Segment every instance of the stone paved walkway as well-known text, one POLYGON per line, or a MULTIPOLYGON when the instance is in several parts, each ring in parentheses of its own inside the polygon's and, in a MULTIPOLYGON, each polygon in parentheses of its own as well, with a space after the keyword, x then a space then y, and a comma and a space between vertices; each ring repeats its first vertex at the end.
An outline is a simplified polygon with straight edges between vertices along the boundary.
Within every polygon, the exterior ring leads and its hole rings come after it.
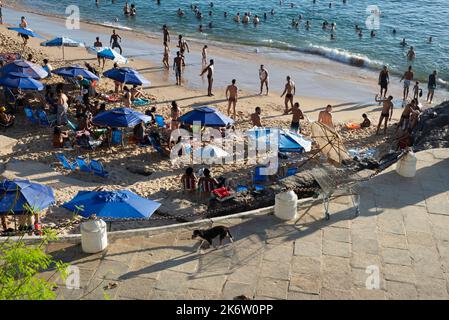
MULTIPOLYGON (((191 240, 191 229, 147 237, 136 237, 115 240, 105 253, 93 255, 82 255, 79 245, 53 244, 49 249, 58 257, 79 267, 81 272, 81 290, 68 290, 61 284, 58 290, 59 299, 103 299, 105 292, 109 298, 122 299, 229 299, 242 294, 259 299, 449 299, 449 148, 419 153, 417 178, 410 179, 402 178, 391 168, 366 184, 361 192, 361 215, 355 219, 349 198, 343 197, 332 201, 330 222, 322 220, 323 209, 321 204, 300 206, 298 222, 284 223, 272 215, 253 218, 225 220, 222 224, 229 225, 236 241, 219 249, 197 253, 198 243, 191 240), (367 268, 372 271, 379 270, 380 289, 366 289, 367 268), (106 290, 102 287, 115 282, 117 287, 106 290)), ((47 272, 43 275, 48 277, 51 273, 47 272)))

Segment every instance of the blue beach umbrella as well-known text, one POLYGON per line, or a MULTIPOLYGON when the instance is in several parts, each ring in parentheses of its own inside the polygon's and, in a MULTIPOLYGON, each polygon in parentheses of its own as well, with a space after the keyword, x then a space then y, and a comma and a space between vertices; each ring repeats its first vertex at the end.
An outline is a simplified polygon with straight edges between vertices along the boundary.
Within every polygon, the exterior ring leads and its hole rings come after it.
POLYGON ((93 118, 93 123, 97 125, 101 125, 106 126, 117 128, 129 127, 133 127, 143 121, 147 122, 151 121, 151 116, 147 116, 139 112, 133 110, 129 108, 125 108, 121 107, 105 111, 99 114, 93 118))
POLYGON ((31 62, 23 60, 17 60, 7 64, 0 69, 0 76, 5 76, 10 73, 14 72, 15 73, 19 73, 37 80, 46 78, 48 76, 48 72, 40 66, 31 62))
POLYGON ((286 152, 297 153, 308 152, 311 150, 312 142, 306 139, 303 135, 281 129, 275 128, 258 128, 258 129, 247 130, 247 135, 252 139, 258 140, 258 143, 264 143, 269 144, 272 137, 276 134, 278 135, 277 139, 278 147, 278 152, 286 152))
POLYGON ((67 78, 75 78, 80 75, 84 78, 86 79, 98 81, 99 79, 100 78, 93 73, 89 71, 78 65, 77 65, 72 66, 59 68, 51 72, 54 74, 67 78))
POLYGON ((84 43, 65 37, 58 37, 41 43, 41 46, 58 47, 62 47, 63 57, 63 61, 65 58, 65 53, 64 48, 67 47, 84 47, 84 43))
POLYGON ((97 50, 97 53, 99 57, 111 60, 119 64, 124 64, 128 63, 128 59, 124 57, 113 49, 109 47, 105 47, 97 50))
POLYGON ((224 127, 228 125, 232 125, 235 121, 233 119, 221 113, 221 112, 214 108, 206 106, 201 106, 203 107, 198 107, 180 117, 180 121, 187 124, 194 124, 194 122, 200 122, 202 126, 213 127, 224 127))
POLYGON ((98 217, 107 218, 122 219, 141 218, 139 219, 149 218, 161 205, 160 203, 141 197, 134 193, 128 190, 122 190, 120 191, 81 191, 70 201, 63 204, 62 207, 74 212, 75 212, 84 217, 90 217, 93 213, 98 217))
POLYGON ((103 73, 104 76, 111 79, 126 84, 143 86, 141 85, 150 85, 150 81, 145 78, 137 71, 133 69, 129 68, 113 68, 103 73))
POLYGON ((12 72, 3 77, 0 78, 0 86, 24 90, 35 90, 39 91, 44 89, 44 85, 38 81, 33 79, 33 78, 27 76, 19 73, 12 72))
POLYGON ((41 184, 31 182, 28 180, 13 179, 15 180, 4 180, 0 185, 0 214, 7 214, 12 212, 17 213, 22 213, 29 210, 26 208, 31 208, 34 212, 38 212, 54 204, 55 200, 52 188, 41 184))
POLYGON ((8 30, 16 31, 20 34, 26 35, 30 37, 40 38, 41 39, 45 39, 44 37, 36 33, 30 29, 27 29, 19 27, 9 27, 8 30))

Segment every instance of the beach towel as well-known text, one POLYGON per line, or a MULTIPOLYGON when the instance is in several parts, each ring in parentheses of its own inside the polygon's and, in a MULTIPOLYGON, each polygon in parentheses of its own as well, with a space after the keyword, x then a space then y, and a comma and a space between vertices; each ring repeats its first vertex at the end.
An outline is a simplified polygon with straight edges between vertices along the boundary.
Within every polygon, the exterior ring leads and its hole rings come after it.
POLYGON ((346 128, 351 130, 355 129, 359 129, 361 128, 360 124, 354 123, 346 123, 345 126, 346 128))
POLYGON ((150 104, 150 100, 141 98, 138 98, 134 100, 133 103, 136 106, 144 106, 150 104))

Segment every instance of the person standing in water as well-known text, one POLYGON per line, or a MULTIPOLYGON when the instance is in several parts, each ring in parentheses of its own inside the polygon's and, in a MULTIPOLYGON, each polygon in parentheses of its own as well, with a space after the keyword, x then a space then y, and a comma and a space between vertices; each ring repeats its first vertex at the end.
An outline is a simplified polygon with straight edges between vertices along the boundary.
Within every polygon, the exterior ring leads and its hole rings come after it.
POLYGON ((183 58, 183 62, 182 60, 183 66, 185 66, 185 62, 184 59, 185 55, 185 51, 187 51, 189 54, 190 50, 189 47, 187 43, 181 34, 180 36, 179 34, 178 46, 180 50, 180 53, 183 58))
POLYGON ((437 71, 435 69, 432 74, 429 75, 428 86, 427 102, 431 104, 434 96, 434 92, 436 88, 437 83, 436 82, 437 71))
POLYGON ((288 103, 290 102, 292 109, 293 107, 293 98, 296 92, 296 89, 295 84, 291 79, 288 75, 286 79, 287 81, 285 88, 281 96, 282 98, 285 94, 285 107, 284 114, 288 114, 288 103))
POLYGON ((414 60, 416 55, 414 50, 413 46, 411 46, 407 54, 407 59, 410 61, 414 60))
POLYGON ((382 99, 382 98, 378 99, 378 95, 375 96, 375 101, 381 103, 383 103, 383 105, 376 132, 376 135, 378 135, 381 126, 383 121, 384 121, 384 134, 388 133, 387 132, 388 121, 392 121, 391 120, 393 113, 393 105, 392 101, 394 97, 390 96, 386 99, 382 99))
POLYGON ((169 42, 170 44, 170 36, 169 31, 167 25, 164 24, 163 27, 163 42, 168 44, 169 42))
POLYGON ((169 69, 169 56, 170 50, 168 46, 167 42, 164 42, 164 46, 163 61, 162 61, 165 68, 168 69, 169 69))
POLYGON ((203 76, 207 71, 208 87, 208 91, 207 95, 210 96, 214 96, 214 94, 212 92, 213 79, 214 71, 214 61, 215 60, 211 59, 209 65, 204 69, 200 75, 201 76, 203 76))
POLYGON ((113 30, 112 33, 110 40, 110 44, 112 49, 119 48, 120 52, 121 55, 122 53, 122 48, 119 43, 122 39, 118 34, 117 35, 115 30, 113 30))
POLYGON ((389 74, 388 67, 385 65, 379 75, 378 83, 380 87, 380 97, 382 97, 382 95, 385 99, 388 90, 389 78, 389 74))
POLYGON ((181 85, 182 83, 182 71, 183 59, 180 52, 178 50, 177 55, 174 59, 173 68, 174 72, 175 70, 176 81, 176 85, 181 85))
POLYGON ((269 77, 268 72, 265 68, 264 65, 261 65, 259 71, 260 87, 260 91, 259 95, 262 95, 264 84, 266 87, 266 91, 267 91, 266 95, 268 95, 269 91, 269 86, 268 88, 269 81, 269 77))
POLYGON ((208 46, 206 45, 205 44, 202 50, 202 65, 206 65, 207 63, 207 52, 208 46))
POLYGON ((226 95, 226 99, 228 100, 228 107, 227 112, 230 117, 231 105, 233 105, 233 119, 236 120, 236 107, 238 95, 238 89, 236 85, 235 86, 236 81, 234 78, 232 81, 232 84, 227 87, 225 95, 226 95))
POLYGON ((130 9, 128 3, 128 1, 126 1, 123 9, 125 15, 130 15, 130 9))
POLYGON ((404 81, 404 87, 403 96, 403 100, 406 100, 408 96, 409 92, 409 88, 411 83, 412 80, 413 82, 414 74, 412 70, 412 66, 409 66, 408 71, 406 71, 400 80, 400 83, 403 79, 404 81))

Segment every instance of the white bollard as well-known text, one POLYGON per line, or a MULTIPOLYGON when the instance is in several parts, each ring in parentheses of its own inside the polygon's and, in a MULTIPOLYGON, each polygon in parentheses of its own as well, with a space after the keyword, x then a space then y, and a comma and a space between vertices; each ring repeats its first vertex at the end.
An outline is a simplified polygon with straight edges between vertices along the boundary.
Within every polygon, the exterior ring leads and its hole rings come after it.
POLYGON ((275 196, 275 203, 274 212, 275 216, 283 220, 291 220, 296 218, 297 212, 297 205, 298 197, 294 191, 290 190, 285 192, 280 193, 275 196))
POLYGON ((95 253, 103 251, 108 246, 107 235, 106 224, 103 220, 99 219, 100 220, 89 220, 82 223, 80 227, 81 231, 81 238, 82 248, 83 252, 88 253, 95 253))
POLYGON ((409 151, 406 155, 399 160, 396 166, 396 172, 400 175, 404 177, 410 178, 414 177, 416 173, 417 159, 415 154, 411 151, 409 151))

